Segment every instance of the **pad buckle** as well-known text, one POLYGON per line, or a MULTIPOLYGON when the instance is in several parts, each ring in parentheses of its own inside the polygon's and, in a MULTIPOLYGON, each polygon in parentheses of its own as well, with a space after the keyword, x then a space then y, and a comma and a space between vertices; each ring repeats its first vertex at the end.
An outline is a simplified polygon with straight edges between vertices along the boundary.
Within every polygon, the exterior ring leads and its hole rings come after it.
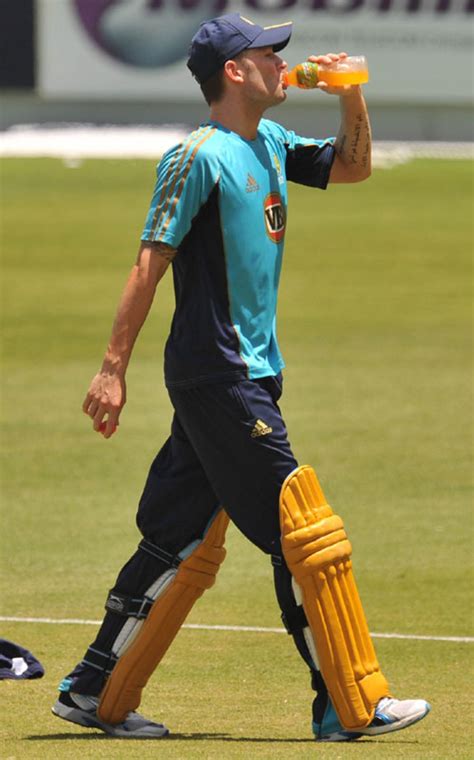
POLYGON ((120 593, 112 589, 109 592, 105 605, 106 610, 118 615, 125 617, 134 617, 140 619, 146 618, 154 602, 150 597, 145 596, 141 598, 134 598, 120 593))

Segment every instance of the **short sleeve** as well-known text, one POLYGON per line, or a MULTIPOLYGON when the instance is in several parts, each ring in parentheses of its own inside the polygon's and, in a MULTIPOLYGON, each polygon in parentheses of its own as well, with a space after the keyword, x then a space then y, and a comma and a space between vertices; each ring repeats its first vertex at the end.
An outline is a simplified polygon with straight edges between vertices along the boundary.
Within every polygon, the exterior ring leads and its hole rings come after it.
POLYGON ((321 140, 301 137, 290 131, 286 131, 286 167, 287 179, 296 183, 323 189, 327 187, 330 173, 335 156, 334 137, 321 140))
POLYGON ((206 127, 191 134, 185 142, 169 150, 163 157, 157 168, 157 180, 141 239, 146 241, 165 242, 176 249, 189 231, 193 220, 208 198, 214 186, 219 180, 219 169, 217 159, 206 145, 216 130, 206 127))
POLYGON ((320 139, 303 137, 277 123, 265 120, 265 126, 282 146, 284 153, 287 179, 300 184, 325 189, 329 181, 329 177, 335 154, 334 144, 335 138, 320 139))

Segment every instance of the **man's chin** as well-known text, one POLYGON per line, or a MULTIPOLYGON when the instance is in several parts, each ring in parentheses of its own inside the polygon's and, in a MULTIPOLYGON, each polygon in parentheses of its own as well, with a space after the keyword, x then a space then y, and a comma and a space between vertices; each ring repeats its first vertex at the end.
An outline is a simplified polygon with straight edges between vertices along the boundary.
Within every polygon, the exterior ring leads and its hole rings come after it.
POLYGON ((279 89, 279 91, 275 93, 271 103, 270 102, 269 107, 277 106, 278 105, 284 102, 287 98, 287 94, 283 89, 279 89))

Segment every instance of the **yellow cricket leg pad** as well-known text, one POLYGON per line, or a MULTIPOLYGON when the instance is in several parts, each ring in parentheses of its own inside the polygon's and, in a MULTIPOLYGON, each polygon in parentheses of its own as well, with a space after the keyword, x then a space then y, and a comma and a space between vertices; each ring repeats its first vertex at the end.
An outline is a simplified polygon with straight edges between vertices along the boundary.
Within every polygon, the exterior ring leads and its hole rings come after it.
POLYGON ((205 590, 213 586, 218 570, 226 555, 224 547, 225 535, 229 520, 225 512, 221 511, 215 519, 203 540, 189 557, 181 562, 175 577, 162 595, 157 598, 134 641, 118 661, 105 685, 97 712, 102 721, 112 724, 122 723, 128 713, 136 709, 140 704, 142 691, 151 675, 163 657, 197 599, 202 595, 205 590))
POLYGON ((301 589, 304 610, 314 640, 320 668, 337 715, 344 728, 352 730, 367 726, 373 718, 377 702, 389 694, 387 680, 381 673, 352 571, 350 542, 347 538, 341 518, 334 514, 327 502, 313 469, 305 464, 289 474, 282 487, 280 499, 280 512, 283 554, 294 579, 301 589))

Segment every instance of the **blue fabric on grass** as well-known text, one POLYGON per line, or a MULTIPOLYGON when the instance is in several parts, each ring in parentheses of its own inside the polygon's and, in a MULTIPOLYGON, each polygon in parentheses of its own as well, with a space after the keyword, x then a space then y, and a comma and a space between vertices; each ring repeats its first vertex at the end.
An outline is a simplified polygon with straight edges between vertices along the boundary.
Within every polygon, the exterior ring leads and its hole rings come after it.
POLYGON ((0 638, 0 679, 7 679, 20 680, 41 678, 45 672, 43 667, 30 651, 8 640, 0 638))

